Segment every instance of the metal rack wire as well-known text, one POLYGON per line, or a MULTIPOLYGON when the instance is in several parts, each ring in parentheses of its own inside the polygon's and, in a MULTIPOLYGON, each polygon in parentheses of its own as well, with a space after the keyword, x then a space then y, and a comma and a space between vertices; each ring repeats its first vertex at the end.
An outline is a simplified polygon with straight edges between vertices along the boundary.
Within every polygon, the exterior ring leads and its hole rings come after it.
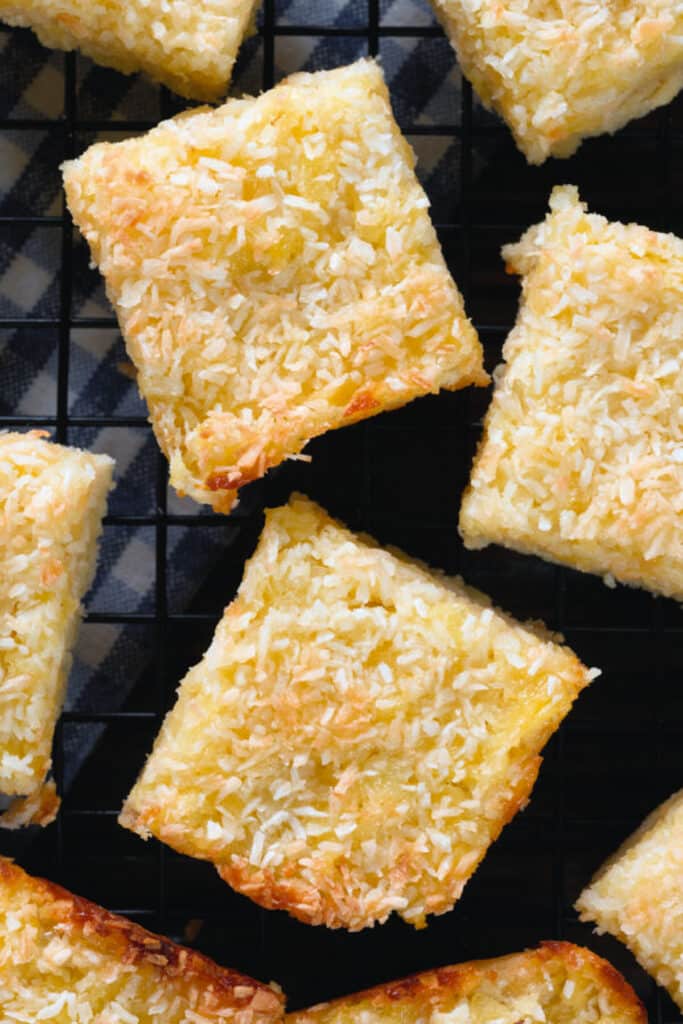
MULTIPOLYGON (((616 943, 597 939, 575 920, 570 904, 595 867, 657 802, 682 783, 678 757, 683 730, 683 704, 677 692, 683 660, 683 625, 673 604, 623 589, 609 594, 598 581, 496 549, 475 555, 463 551, 455 533, 458 493, 465 481, 486 395, 441 395, 314 442, 313 469, 294 464, 273 475, 237 513, 238 549, 229 548, 187 608, 169 604, 169 530, 227 530, 223 517, 172 512, 167 499, 167 465, 160 454, 155 461, 154 510, 111 513, 106 529, 147 528, 154 531, 154 606, 147 611, 90 609, 87 622, 149 630, 148 663, 122 708, 65 712, 55 742, 55 769, 60 790, 64 789, 64 731, 73 727, 100 728, 100 739, 85 769, 68 791, 57 823, 21 852, 25 865, 166 933, 192 941, 222 962, 281 981, 294 1007, 442 963, 511 951, 547 938, 571 938, 606 954, 636 984, 657 1024, 680 1022, 674 1008, 616 943), (170 702, 181 672, 199 655, 241 572, 242 558, 258 535, 260 506, 281 498, 294 483, 343 518, 450 571, 460 571, 517 616, 537 617, 563 632, 584 659, 606 670, 551 745, 530 808, 513 823, 491 851, 456 909, 418 934, 399 922, 355 936, 308 929, 278 914, 267 914, 226 889, 207 866, 178 857, 157 843, 143 844, 117 827, 115 815, 170 702), (415 454, 425 464, 418 483, 404 484, 415 454)), ((439 236, 493 366, 514 314, 516 290, 505 278, 496 249, 542 215, 551 183, 576 180, 591 203, 603 212, 683 234, 683 210, 676 206, 673 185, 679 164, 680 102, 625 130, 617 138, 592 141, 571 161, 530 170, 516 153, 504 126, 482 113, 467 83, 462 83, 460 108, 437 120, 401 120, 411 141, 452 140, 458 151, 443 156, 446 216, 436 215, 439 236)), ((45 426, 58 441, 70 441, 74 430, 126 427, 149 431, 144 415, 72 415, 69 398, 72 333, 78 329, 116 328, 114 317, 77 315, 73 310, 77 270, 73 227, 65 207, 58 215, 5 210, 0 193, 0 236, 21 238, 42 227, 59 233, 59 295, 54 314, 0 317, 0 331, 56 332, 57 386, 54 413, 0 415, 0 427, 45 426)), ((278 74, 276 48, 295 39, 354 40, 374 56, 390 41, 442 40, 437 24, 391 24, 382 0, 357 0, 351 22, 289 24, 275 0, 264 0, 259 26, 261 87, 270 88, 278 74)), ((64 55, 63 114, 54 118, 0 117, 2 132, 54 131, 62 140, 54 161, 79 153, 85 133, 146 131, 155 120, 79 116, 78 56, 64 55)), ((173 113, 176 101, 162 91, 160 114, 173 113)))

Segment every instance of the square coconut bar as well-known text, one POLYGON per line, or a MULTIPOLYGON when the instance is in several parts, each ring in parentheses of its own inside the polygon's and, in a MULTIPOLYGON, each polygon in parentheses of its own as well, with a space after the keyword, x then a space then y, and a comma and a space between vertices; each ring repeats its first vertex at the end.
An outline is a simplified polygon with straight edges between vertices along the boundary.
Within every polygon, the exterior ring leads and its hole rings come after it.
POLYGON ((52 1020, 64 1024, 82 1024, 86 1022, 115 1024, 272 1024, 283 1019, 283 1000, 273 989, 236 972, 219 967, 208 958, 174 943, 42 879, 33 878, 8 860, 0 858, 0 1017, 5 1023, 52 1020))
POLYGON ((299 451, 314 436, 439 390, 486 383, 481 347, 446 266, 428 212, 428 201, 414 174, 414 156, 392 116, 387 89, 377 63, 367 59, 334 71, 296 74, 256 99, 231 100, 218 110, 200 112, 165 122, 144 137, 91 147, 79 160, 64 165, 68 204, 104 276, 161 446, 169 459, 173 486, 220 511, 230 510, 238 488, 299 451))
MULTIPOLYGON (((96 455, 48 442, 41 431, 0 434, 0 521, 3 527, 0 548, 0 771, 0 794, 29 797, 35 813, 49 818, 40 791, 50 766, 53 734, 62 703, 73 643, 81 614, 80 602, 94 574, 98 538, 112 476, 113 460, 105 455, 96 455)), ((14 810, 2 824, 24 823, 25 811, 14 810)))
POLYGON ((470 962, 426 972, 288 1015, 286 1024, 411 1024, 571 1024, 648 1024, 645 1010, 627 981, 607 962, 586 949, 564 942, 546 942, 536 949, 488 960, 470 962))
POLYGON ((0 19, 14 26, 32 28, 44 46, 65 50, 77 49, 99 63, 126 73, 142 71, 182 96, 196 100, 213 101, 222 98, 226 93, 238 49, 253 17, 257 0, 108 0, 104 3, 91 0, 0 0, 0 19))
POLYGON ((419 928, 428 914, 449 911, 499 831, 526 803, 540 767, 540 751, 592 675, 568 649, 494 611, 480 595, 351 533, 306 499, 296 497, 287 506, 270 512, 257 551, 249 563, 236 600, 228 607, 204 659, 187 674, 148 761, 124 806, 120 823, 144 837, 154 835, 179 851, 214 863, 225 882, 267 908, 283 908, 304 922, 356 930, 386 919, 393 910, 419 928))
POLYGON ((631 951, 642 965, 670 994, 683 1011, 683 791, 680 791, 653 812, 635 833, 600 870, 578 899, 576 906, 582 920, 596 923, 599 933, 607 932, 621 940, 631 951))
POLYGON ((460 515, 460 529, 468 548, 497 543, 587 571, 683 599, 683 347, 683 241, 637 225, 614 223, 587 213, 574 188, 564 186, 553 191, 548 218, 502 251, 510 270, 523 276, 523 297, 516 325, 502 349, 505 363, 496 373, 496 388, 460 515))
POLYGON ((498 112, 510 126, 517 144, 530 163, 539 164, 549 156, 570 157, 585 137, 614 132, 627 123, 670 101, 683 86, 683 8, 666 0, 519 0, 431 0, 452 44, 464 74, 470 79, 484 104, 498 112))

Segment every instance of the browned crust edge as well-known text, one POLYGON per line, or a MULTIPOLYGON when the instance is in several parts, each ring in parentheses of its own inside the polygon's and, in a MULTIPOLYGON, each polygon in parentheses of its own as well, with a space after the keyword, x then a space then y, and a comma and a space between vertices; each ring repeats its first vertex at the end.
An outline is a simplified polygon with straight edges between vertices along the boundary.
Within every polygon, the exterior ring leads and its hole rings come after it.
POLYGON ((586 948, 568 942, 548 940, 543 942, 537 948, 499 958, 471 961, 411 975, 407 977, 286 1015, 287 1024, 311 1024, 326 1011, 338 1007, 351 1007, 371 1000, 377 1008, 388 1007, 395 1003, 420 995, 422 999, 432 1001, 443 991, 465 995, 473 990, 480 981, 495 974, 516 958, 523 957, 538 961, 540 966, 552 960, 559 960, 575 970, 588 970, 612 995, 626 1016, 624 1024, 648 1024, 647 1013, 632 987, 610 963, 586 948))
POLYGON ((95 903, 73 894, 55 883, 29 875, 7 858, 0 857, 0 899, 2 891, 23 890, 45 904, 52 904, 56 918, 87 937, 96 936, 112 947, 111 952, 123 965, 152 965, 168 980, 180 979, 200 983, 202 987, 202 1003, 205 1008, 231 1005, 238 1011, 250 1011, 257 1020, 282 1019, 285 999, 269 986, 231 969, 221 967, 209 958, 160 936, 125 918, 111 913, 95 903), (244 992, 236 996, 235 989, 243 988, 244 992))

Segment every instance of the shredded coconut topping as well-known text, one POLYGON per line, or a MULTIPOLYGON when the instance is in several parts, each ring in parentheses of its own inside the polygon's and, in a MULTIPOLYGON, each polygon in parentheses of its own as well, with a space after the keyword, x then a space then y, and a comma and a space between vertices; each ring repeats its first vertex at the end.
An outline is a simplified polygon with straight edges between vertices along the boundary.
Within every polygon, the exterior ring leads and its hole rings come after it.
POLYGON ((187 675, 150 757, 123 810, 121 823, 145 836, 151 833, 182 852, 213 861, 228 883, 266 906, 282 907, 307 922, 357 929, 385 919, 393 910, 419 927, 427 914, 450 910, 490 844, 530 794, 540 764, 538 753, 588 681, 588 672, 569 650, 491 610, 479 594, 358 538, 306 499, 296 498, 286 507, 270 512, 257 552, 248 564, 238 597, 228 609, 203 660, 187 675))

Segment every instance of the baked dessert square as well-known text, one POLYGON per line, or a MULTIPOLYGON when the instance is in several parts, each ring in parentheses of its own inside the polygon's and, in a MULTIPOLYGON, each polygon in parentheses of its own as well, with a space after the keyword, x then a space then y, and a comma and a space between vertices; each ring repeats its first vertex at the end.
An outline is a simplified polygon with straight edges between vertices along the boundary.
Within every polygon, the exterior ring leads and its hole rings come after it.
POLYGON ((481 347, 443 258, 428 212, 428 200, 414 173, 414 155, 395 124, 380 67, 371 60, 330 71, 296 74, 256 99, 232 100, 216 111, 202 111, 165 122, 146 135, 116 144, 97 144, 63 170, 69 206, 107 283, 159 443, 170 461, 171 481, 177 490, 226 513, 234 503, 238 488, 300 451, 312 437, 436 391, 486 383, 481 347))
POLYGON ((608 932, 623 942, 637 958, 640 963, 670 994, 679 1007, 683 1008, 683 791, 679 791, 653 812, 635 833, 600 870, 578 899, 576 906, 582 920, 596 923, 599 933, 608 932))
POLYGON ((288 1024, 390 1024, 525 1024, 647 1024, 647 1015, 635 993, 622 976, 607 962, 586 949, 564 942, 546 942, 536 949, 488 960, 470 962, 426 972, 287 1015, 288 1024))
POLYGON ((228 1024, 270 1024, 283 1019, 283 999, 272 988, 234 971, 222 968, 198 953, 179 946, 49 882, 32 877, 6 859, 0 858, 0 1018, 4 1021, 102 1022, 185 1024, 228 1024))
MULTIPOLYGON (((0 556, 0 794, 28 797, 36 814, 47 817, 42 786, 50 766, 53 733, 62 704, 72 649, 81 614, 81 602, 94 574, 98 539, 112 477, 113 459, 49 442, 41 430, 27 433, 0 433, 0 519, 1 527, 0 556)), ((14 811, 4 823, 17 823, 14 811)))
POLYGON ((104 3, 94 3, 89 0, 0 0, 0 20, 17 27, 28 27, 34 31, 44 46, 68 51, 77 49, 99 63, 125 73, 142 71, 182 96, 195 100, 214 101, 225 96, 238 50, 254 16, 257 0, 111 0, 104 3))
POLYGON ((465 0, 431 0, 452 44, 464 74, 470 79, 484 104, 500 113, 511 129, 517 144, 532 165, 542 163, 548 156, 569 157, 586 137, 615 132, 629 122, 670 101, 683 86, 683 10, 666 0, 612 0, 602 3, 577 0, 465 0))
POLYGON ((568 649, 494 611, 480 594, 351 533, 309 500, 296 496, 287 506, 270 511, 256 553, 249 562, 236 600, 228 607, 203 660, 188 673, 145 766, 122 811, 121 824, 145 837, 153 835, 182 853, 214 862, 224 881, 267 908, 281 908, 305 922, 356 930, 385 920, 393 910, 419 928, 428 914, 449 911, 500 829, 526 804, 540 766, 539 753, 592 675, 568 649))
POLYGON ((587 212, 574 187, 554 189, 547 219, 502 251, 510 271, 522 275, 523 295, 517 321, 503 348, 504 365, 496 372, 496 387, 460 514, 460 529, 467 546, 475 549, 495 542, 581 570, 683 599, 683 420, 679 413, 683 391, 680 307, 683 300, 683 241, 638 225, 614 223, 587 212))

